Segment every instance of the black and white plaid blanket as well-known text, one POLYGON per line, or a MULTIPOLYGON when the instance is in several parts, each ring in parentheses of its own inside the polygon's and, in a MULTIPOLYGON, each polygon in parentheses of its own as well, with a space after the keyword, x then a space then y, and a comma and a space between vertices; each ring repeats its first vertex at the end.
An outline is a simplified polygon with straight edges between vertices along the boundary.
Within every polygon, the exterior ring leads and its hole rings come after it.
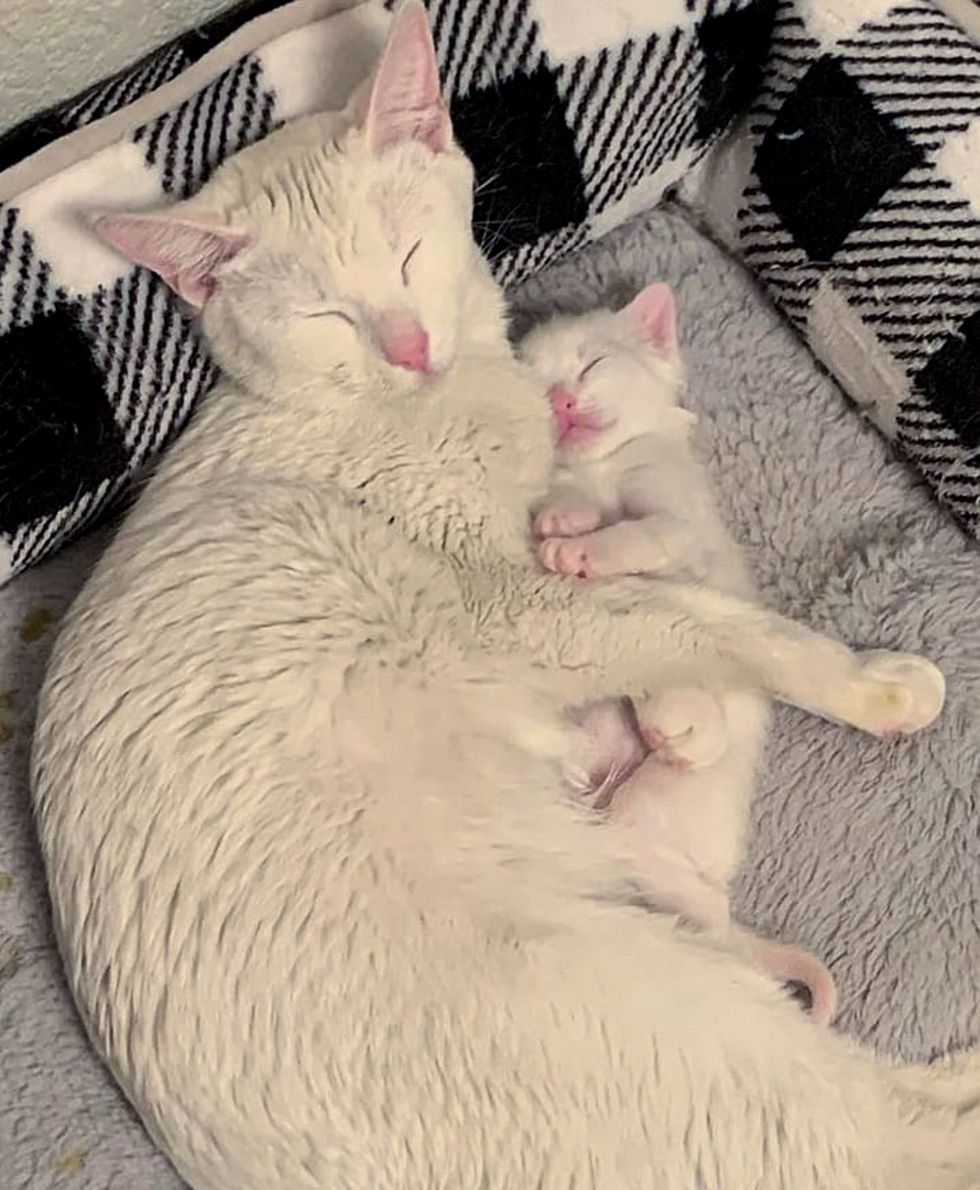
MULTIPOLYGON (((722 240, 739 253, 846 391, 888 437, 894 440, 968 532, 980 537, 980 46, 965 28, 931 0, 780 0, 763 88, 742 124, 706 168, 693 196, 722 240)), ((980 6, 971 24, 980 29, 980 6)))
MULTIPOLYGON (((388 15, 378 0, 350 7, 349 0, 304 0, 286 5, 257 0, 166 46, 132 68, 0 139, 0 440, 0 582, 50 553, 103 512, 179 431, 216 376, 188 318, 162 283, 125 263, 93 238, 83 217, 92 211, 150 207, 194 192, 222 159, 294 116, 339 105, 370 68, 384 35, 388 15)), ((430 15, 457 137, 477 167, 476 229, 500 281, 511 284, 658 200, 705 152, 756 91, 768 45, 774 0, 589 0, 429 0, 430 15)))

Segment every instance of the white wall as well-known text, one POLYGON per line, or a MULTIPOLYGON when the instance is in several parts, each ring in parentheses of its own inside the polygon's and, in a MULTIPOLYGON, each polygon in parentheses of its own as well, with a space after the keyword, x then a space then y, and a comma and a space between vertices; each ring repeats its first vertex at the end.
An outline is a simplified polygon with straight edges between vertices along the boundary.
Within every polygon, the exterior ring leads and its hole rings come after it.
POLYGON ((147 50, 208 19, 214 13, 230 6, 230 0, 0 0, 0 131, 33 112, 63 98, 67 98, 94 81, 139 58, 147 50))

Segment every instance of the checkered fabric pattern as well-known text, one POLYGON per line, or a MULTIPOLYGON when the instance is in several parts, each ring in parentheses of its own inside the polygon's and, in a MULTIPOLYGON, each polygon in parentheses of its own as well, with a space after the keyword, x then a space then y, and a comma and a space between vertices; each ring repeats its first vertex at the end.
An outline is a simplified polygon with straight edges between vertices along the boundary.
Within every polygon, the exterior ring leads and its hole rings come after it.
MULTIPOLYGON (((225 62, 210 80, 149 121, 136 123, 112 143, 0 205, 0 582, 49 554, 104 511, 179 431, 216 376, 193 325, 162 283, 143 270, 132 268, 97 243, 81 219, 82 212, 180 199, 200 187, 220 161, 292 117, 330 105, 320 82, 325 72, 351 73, 360 53, 362 75, 380 44, 385 16, 380 4, 370 3, 290 31, 242 58, 225 62), (343 38, 356 39, 358 53, 346 53, 343 38)), ((695 163, 756 92, 767 49, 775 0, 602 0, 580 5, 561 0, 429 0, 430 16, 457 137, 478 170, 475 229, 501 283, 513 283, 653 203, 695 163)), ((179 85, 183 72, 247 19, 278 6, 267 2, 246 6, 156 52, 132 69, 0 139, 0 168, 6 168, 55 139, 121 110, 167 81, 179 85)), ((333 80, 345 95, 358 79, 333 80)))
POLYGON ((722 239, 741 256, 849 394, 910 459, 968 532, 980 536, 980 46, 938 5, 918 0, 780 0, 763 90, 725 147, 707 163, 690 196, 722 239))

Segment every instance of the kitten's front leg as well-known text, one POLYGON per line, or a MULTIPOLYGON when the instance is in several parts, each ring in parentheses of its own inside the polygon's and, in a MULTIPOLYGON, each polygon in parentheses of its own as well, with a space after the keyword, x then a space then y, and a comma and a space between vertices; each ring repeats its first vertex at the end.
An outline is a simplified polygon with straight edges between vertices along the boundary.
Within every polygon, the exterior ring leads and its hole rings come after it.
POLYGON ((581 578, 595 578, 629 574, 658 574, 678 569, 684 563, 688 536, 678 523, 657 518, 646 518, 641 520, 626 520, 586 534, 568 537, 551 537, 541 542, 538 552, 539 558, 545 569, 553 573, 581 578))
POLYGON ((601 510, 595 504, 572 492, 568 492, 548 502, 547 506, 536 516, 534 524, 536 537, 546 540, 572 538, 584 534, 588 534, 597 529, 601 522, 601 510))

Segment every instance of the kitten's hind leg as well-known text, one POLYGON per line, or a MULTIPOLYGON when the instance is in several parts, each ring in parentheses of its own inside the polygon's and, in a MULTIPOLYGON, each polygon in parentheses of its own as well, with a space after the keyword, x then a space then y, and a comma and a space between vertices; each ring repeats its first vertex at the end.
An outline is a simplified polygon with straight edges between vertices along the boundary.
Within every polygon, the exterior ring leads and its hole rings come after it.
POLYGON ((727 752, 730 740, 727 718, 721 699, 712 691, 704 687, 671 687, 637 705, 636 711, 641 735, 659 763, 680 771, 697 770, 717 763, 727 752))

